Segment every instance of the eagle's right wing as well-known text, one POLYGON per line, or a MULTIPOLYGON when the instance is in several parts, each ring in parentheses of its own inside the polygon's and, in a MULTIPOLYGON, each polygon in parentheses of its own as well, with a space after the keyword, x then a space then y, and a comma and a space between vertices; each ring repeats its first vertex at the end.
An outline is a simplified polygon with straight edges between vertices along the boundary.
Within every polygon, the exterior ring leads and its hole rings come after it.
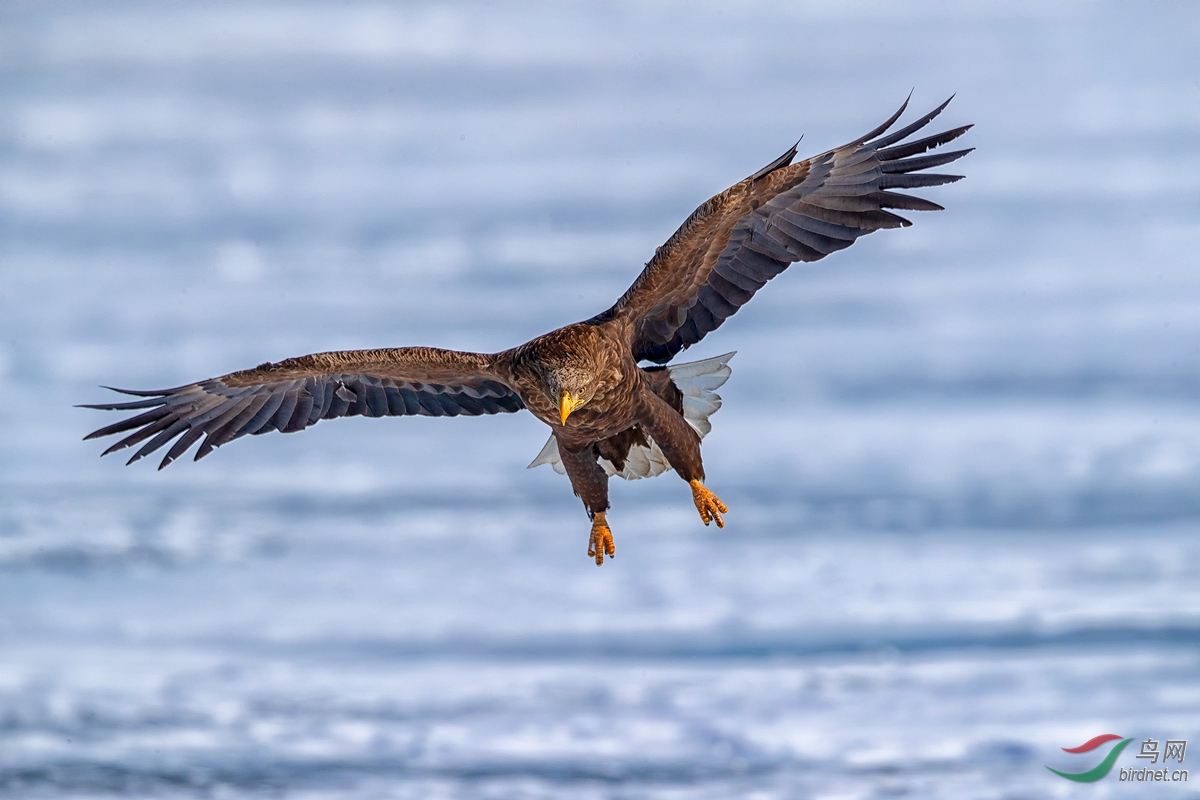
POLYGON ((151 391, 115 390, 146 398, 138 401, 87 405, 82 407, 106 410, 149 410, 88 434, 86 440, 134 430, 108 449, 103 455, 149 440, 128 460, 131 464, 179 437, 160 463, 159 470, 174 461, 201 437, 205 437, 195 455, 197 461, 219 446, 247 434, 300 431, 322 419, 360 415, 372 417, 410 415, 439 416, 476 415, 518 411, 525 406, 516 392, 493 368, 494 356, 423 347, 321 353, 289 359, 170 389, 151 391))

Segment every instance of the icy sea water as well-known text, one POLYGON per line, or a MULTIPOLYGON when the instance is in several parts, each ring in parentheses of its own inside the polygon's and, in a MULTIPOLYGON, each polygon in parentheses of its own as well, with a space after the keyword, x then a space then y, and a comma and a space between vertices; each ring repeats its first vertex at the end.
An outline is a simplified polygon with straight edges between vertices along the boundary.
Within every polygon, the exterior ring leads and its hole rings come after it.
POLYGON ((1117 763, 1132 768, 1142 738, 1200 740, 1200 277, 1200 15, 1190 4, 699 4, 11 3, 0 8, 0 420, 0 798, 986 798, 1197 797, 1200 784, 1069 783, 1044 767, 1083 772, 1100 759, 1061 752, 1103 732, 1136 738, 1117 763), (99 385, 163 387, 313 350, 410 344, 496 350, 606 308, 692 207, 804 137, 801 153, 814 153, 873 128, 914 86, 914 115, 958 91, 944 126, 974 122, 963 183, 922 193, 948 208, 781 277, 684 358, 739 351, 705 450, 709 483, 731 507, 726 530, 704 529, 674 476, 612 487, 618 558, 598 570, 584 555, 588 522, 562 476, 523 469, 546 437, 533 418, 344 420, 236 443, 198 464, 123 466, 80 437, 109 418, 71 405, 106 398, 99 385))

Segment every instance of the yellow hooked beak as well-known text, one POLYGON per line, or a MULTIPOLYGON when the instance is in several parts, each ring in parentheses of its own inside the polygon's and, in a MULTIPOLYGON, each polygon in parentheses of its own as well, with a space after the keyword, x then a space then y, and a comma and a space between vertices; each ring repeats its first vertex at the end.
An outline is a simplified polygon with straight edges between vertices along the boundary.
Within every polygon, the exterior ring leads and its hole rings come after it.
POLYGON ((581 403, 581 399, 577 399, 568 391, 562 391, 560 399, 561 422, 564 426, 569 416, 581 403))

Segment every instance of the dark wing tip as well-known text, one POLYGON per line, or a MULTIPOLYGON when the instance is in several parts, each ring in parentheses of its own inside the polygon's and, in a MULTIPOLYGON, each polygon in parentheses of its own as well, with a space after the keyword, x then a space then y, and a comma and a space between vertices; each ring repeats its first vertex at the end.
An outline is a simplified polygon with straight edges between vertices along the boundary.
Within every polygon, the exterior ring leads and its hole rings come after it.
POLYGON ((164 398, 175 390, 159 390, 149 391, 120 389, 103 385, 101 388, 132 396, 143 397, 148 399, 136 401, 89 404, 77 404, 72 407, 99 410, 126 410, 152 408, 163 405, 167 402, 164 398))
POLYGON ((163 405, 167 402, 156 397, 151 399, 121 403, 83 404, 78 404, 72 407, 98 410, 126 410, 150 408, 163 405))
POLYGON ((861 144, 870 140, 884 133, 897 121, 907 108, 912 95, 911 89, 909 95, 897 110, 883 123, 851 144, 861 144))
POLYGON ((790 165, 798 151, 798 146, 804 137, 802 135, 793 146, 779 157, 753 174, 749 178, 750 181, 755 181, 783 167, 790 165))
POLYGON ((149 397, 165 396, 174 392, 183 387, 176 387, 171 389, 157 390, 134 390, 124 389, 103 385, 101 385, 101 388, 132 396, 149 397))
POLYGON ((157 469, 160 471, 172 463, 179 457, 185 453, 204 433, 202 428, 197 427, 193 427, 183 433, 180 437, 164 456, 157 469))
POLYGON ((882 149, 903 139, 912 133, 922 128, 939 115, 948 105, 955 95, 952 96, 923 116, 901 129, 884 136, 883 135, 899 115, 894 115, 892 120, 854 143, 859 144, 868 142, 877 149, 882 149), (877 141, 875 136, 881 136, 877 141))
POLYGON ((213 437, 212 433, 208 433, 193 457, 193 461, 197 462, 215 450, 215 445, 213 443, 213 437))

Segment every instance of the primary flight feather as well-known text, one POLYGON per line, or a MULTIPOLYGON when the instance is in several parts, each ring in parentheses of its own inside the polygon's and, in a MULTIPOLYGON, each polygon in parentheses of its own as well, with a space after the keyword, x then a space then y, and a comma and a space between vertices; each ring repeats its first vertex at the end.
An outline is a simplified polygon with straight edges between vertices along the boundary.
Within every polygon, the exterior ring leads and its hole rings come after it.
POLYGON ((889 134, 908 102, 879 127, 845 145, 794 164, 795 146, 759 171, 703 203, 657 251, 625 294, 607 311, 499 353, 483 354, 419 347, 316 353, 169 389, 150 391, 115 390, 144 399, 85 407, 142 412, 88 434, 87 439, 129 432, 103 454, 139 445, 129 464, 172 443, 158 467, 165 467, 202 439, 194 459, 246 434, 299 431, 321 420, 344 416, 477 415, 528 410, 552 428, 551 438, 531 466, 547 463, 566 473, 592 520, 588 551, 598 564, 616 552, 607 520, 609 476, 639 479, 673 468, 689 484, 702 521, 723 527, 727 508, 705 485, 699 444, 720 401, 714 392, 729 376, 728 355, 690 364, 639 367, 639 362, 665 363, 721 325, 771 279, 795 261, 815 261, 876 230, 912 224, 891 210, 941 210, 936 203, 892 190, 934 186, 958 181, 962 176, 926 172, 965 156, 971 149, 927 153, 963 135, 970 124, 907 142, 945 108, 949 100, 910 124, 889 134))

